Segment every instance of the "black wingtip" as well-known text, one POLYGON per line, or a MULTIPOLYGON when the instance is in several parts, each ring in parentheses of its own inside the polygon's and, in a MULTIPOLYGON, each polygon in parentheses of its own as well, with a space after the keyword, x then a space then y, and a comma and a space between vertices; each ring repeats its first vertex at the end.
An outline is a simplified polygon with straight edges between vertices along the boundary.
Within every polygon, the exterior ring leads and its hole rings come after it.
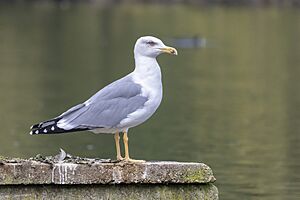
POLYGON ((59 118, 56 118, 49 120, 36 124, 35 124, 30 127, 31 131, 30 130, 30 135, 44 134, 53 133, 60 133, 64 132, 64 129, 60 129, 57 125, 57 123, 59 120, 59 118))
POLYGON ((53 124, 46 126, 42 126, 44 125, 43 122, 41 123, 37 126, 32 126, 33 128, 30 132, 29 134, 31 135, 46 134, 57 134, 64 133, 75 132, 89 130, 88 128, 78 128, 67 130, 60 128, 57 125, 57 121, 53 124), (37 128, 34 128, 35 127, 37 128))
POLYGON ((40 124, 40 123, 36 124, 35 124, 30 127, 31 131, 33 129, 35 129, 39 128, 40 124))
POLYGON ((35 135, 40 134, 40 133, 39 129, 36 129, 32 130, 28 133, 31 135, 35 135))

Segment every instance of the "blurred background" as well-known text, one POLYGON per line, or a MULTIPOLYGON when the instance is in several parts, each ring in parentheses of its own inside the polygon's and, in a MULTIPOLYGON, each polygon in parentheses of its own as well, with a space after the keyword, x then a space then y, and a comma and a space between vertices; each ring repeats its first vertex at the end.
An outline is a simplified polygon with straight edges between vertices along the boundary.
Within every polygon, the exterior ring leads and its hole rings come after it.
POLYGON ((133 158, 151 160, 171 160, 204 162, 213 168, 216 177, 221 199, 300 199, 300 136, 299 132, 300 118, 300 93, 299 89, 300 63, 300 0, 214 0, 138 1, 114 0, 69 1, 57 0, 53 1, 11 0, 0 2, 0 156, 11 157, 31 157, 37 154, 56 155, 61 147, 70 154, 87 157, 115 158, 114 136, 108 134, 96 135, 88 132, 68 134, 29 136, 29 128, 32 124, 57 116, 73 105, 84 101, 104 86, 132 71, 134 66, 133 47, 137 38, 144 35, 153 35, 159 37, 168 45, 176 47, 179 53, 177 57, 163 55, 158 58, 163 74, 164 96, 161 106, 152 118, 142 125, 129 131, 130 151, 133 158))

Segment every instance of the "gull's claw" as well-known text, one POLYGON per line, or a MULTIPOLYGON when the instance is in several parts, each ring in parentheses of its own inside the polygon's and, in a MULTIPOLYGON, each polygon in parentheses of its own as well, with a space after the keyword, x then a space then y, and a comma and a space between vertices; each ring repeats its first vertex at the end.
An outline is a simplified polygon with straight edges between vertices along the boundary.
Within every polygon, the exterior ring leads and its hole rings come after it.
POLYGON ((123 161, 125 159, 121 156, 117 156, 117 161, 123 161))

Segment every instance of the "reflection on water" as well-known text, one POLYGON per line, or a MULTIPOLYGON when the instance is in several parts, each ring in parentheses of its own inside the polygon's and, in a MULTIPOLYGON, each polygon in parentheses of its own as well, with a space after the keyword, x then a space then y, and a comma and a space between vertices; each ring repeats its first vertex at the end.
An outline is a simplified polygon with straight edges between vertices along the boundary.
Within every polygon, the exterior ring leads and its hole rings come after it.
POLYGON ((95 135, 87 132, 74 134, 31 136, 27 133, 31 124, 57 115, 74 105, 85 100, 103 86, 131 71, 133 64, 133 44, 138 36, 151 34, 166 40, 172 38, 199 35, 215 43, 214 48, 190 49, 179 49, 179 56, 175 57, 163 56, 159 58, 164 78, 164 99, 157 113, 146 123, 130 131, 130 149, 133 157, 151 160, 201 161, 210 165, 214 170, 222 199, 295 199, 300 195, 300 176, 297 172, 300 166, 300 137, 299 130, 300 118, 299 67, 300 49, 299 40, 300 30, 298 10, 213 8, 207 9, 199 9, 181 6, 120 6, 104 8, 100 7, 76 6, 65 9, 60 9, 54 6, 1 6, 0 11, 0 121, 0 151, 2 155, 28 157, 36 154, 53 155, 57 153, 60 147, 75 155, 106 158, 115 156, 113 137, 109 135, 95 135))

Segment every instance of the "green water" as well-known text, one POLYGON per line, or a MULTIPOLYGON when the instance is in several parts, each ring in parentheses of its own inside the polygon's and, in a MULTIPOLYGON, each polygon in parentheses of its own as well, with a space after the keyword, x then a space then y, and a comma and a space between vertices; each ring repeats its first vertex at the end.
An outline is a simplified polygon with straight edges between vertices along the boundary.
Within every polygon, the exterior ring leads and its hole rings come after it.
POLYGON ((90 157, 114 158, 115 154, 113 135, 96 135, 87 132, 70 134, 29 136, 29 127, 34 123, 56 116, 72 106, 85 100, 99 89, 133 70, 133 56, 132 49, 136 39, 143 35, 154 35, 168 41, 175 37, 191 37, 197 35, 207 39, 209 45, 205 48, 194 48, 190 49, 178 48, 179 57, 163 55, 158 58, 163 74, 164 97, 160 108, 150 120, 140 126, 130 130, 129 135, 131 156, 138 159, 160 160, 198 161, 206 163, 212 167, 216 177, 221 199, 298 199, 300 195, 300 133, 300 98, 299 85, 300 65, 300 10, 268 8, 263 9, 245 8, 202 8, 179 6, 138 5, 105 7, 86 5, 78 5, 69 7, 42 4, 38 5, 0 5, 0 154, 4 156, 19 157, 30 157, 39 153, 45 155, 55 155, 61 147, 71 154, 90 157))

